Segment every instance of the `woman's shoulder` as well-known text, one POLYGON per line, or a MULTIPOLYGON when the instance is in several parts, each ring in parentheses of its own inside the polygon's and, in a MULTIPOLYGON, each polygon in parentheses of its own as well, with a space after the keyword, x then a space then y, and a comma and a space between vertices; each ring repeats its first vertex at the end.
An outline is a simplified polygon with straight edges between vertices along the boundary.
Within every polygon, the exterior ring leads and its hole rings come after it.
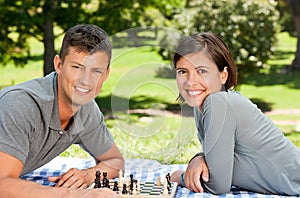
POLYGON ((229 91, 222 91, 211 94, 206 98, 204 105, 221 104, 226 104, 231 106, 240 108, 241 107, 252 106, 254 105, 248 98, 244 96, 239 92, 231 90, 227 90, 229 91))

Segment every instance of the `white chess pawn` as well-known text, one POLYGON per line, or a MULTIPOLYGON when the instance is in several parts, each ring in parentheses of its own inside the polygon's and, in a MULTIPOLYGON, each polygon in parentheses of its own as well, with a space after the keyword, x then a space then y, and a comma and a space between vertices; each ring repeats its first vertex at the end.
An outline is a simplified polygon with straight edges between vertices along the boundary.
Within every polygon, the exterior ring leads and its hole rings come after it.
POLYGON ((157 183, 156 184, 157 186, 161 186, 162 185, 161 181, 161 177, 159 175, 157 178, 157 183))
POLYGON ((141 181, 137 180, 137 192, 140 193, 140 182, 141 181))
POLYGON ((119 179, 118 186, 119 188, 123 188, 123 172, 121 169, 119 172, 119 179))
POLYGON ((168 187, 167 179, 165 179, 164 182, 164 186, 163 195, 168 195, 169 194, 168 190, 168 188, 167 185, 168 187))
POLYGON ((132 195, 137 195, 138 194, 136 184, 133 185, 132 195))

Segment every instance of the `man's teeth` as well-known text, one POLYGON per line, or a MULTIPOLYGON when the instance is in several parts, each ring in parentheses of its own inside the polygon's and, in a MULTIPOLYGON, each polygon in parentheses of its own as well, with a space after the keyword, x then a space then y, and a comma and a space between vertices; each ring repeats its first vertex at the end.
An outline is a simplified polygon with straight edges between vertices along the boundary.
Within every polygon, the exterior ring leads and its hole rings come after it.
POLYGON ((201 93, 201 91, 189 91, 187 92, 191 95, 197 95, 201 93))
POLYGON ((81 92, 84 92, 85 93, 90 91, 87 89, 76 87, 77 90, 81 92))

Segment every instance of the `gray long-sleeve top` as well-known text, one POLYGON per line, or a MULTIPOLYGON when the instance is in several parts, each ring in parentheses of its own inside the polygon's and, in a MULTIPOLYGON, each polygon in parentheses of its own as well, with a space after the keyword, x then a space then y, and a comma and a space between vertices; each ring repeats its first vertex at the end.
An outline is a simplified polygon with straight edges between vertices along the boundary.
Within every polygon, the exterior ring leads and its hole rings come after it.
POLYGON ((207 191, 216 194, 228 193, 233 186, 260 193, 268 193, 275 194, 300 196, 300 151, 293 143, 288 140, 269 118, 264 115, 252 102, 238 93, 233 91, 224 92, 222 91, 208 96, 204 102, 202 108, 202 112, 197 108, 194 109, 194 115, 198 132, 198 137, 202 147, 209 170, 209 182, 203 184, 207 191))

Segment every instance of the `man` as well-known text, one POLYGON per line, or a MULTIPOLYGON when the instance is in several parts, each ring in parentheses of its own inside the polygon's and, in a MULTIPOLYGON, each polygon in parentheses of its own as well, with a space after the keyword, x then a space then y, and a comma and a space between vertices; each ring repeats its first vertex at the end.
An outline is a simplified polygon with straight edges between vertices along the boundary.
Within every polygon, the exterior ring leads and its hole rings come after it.
POLYGON ((54 66, 56 71, 43 78, 31 80, 22 84, 10 87, 0 91, 0 159, 1 163, 0 170, 0 197, 36 197, 40 198, 45 197, 116 197, 119 196, 109 189, 85 189, 94 182, 96 169, 108 173, 108 178, 117 177, 119 170, 124 170, 124 160, 103 120, 103 116, 94 100, 101 90, 102 85, 109 75, 112 46, 106 33, 100 28, 94 25, 76 25, 68 30, 65 35, 60 53, 54 59, 54 66), (42 186, 33 182, 19 179, 19 177, 45 164, 68 148, 73 143, 79 144, 94 157, 97 162, 96 166, 83 170, 71 169, 59 177, 49 177, 49 181, 57 182, 55 187, 42 186))

